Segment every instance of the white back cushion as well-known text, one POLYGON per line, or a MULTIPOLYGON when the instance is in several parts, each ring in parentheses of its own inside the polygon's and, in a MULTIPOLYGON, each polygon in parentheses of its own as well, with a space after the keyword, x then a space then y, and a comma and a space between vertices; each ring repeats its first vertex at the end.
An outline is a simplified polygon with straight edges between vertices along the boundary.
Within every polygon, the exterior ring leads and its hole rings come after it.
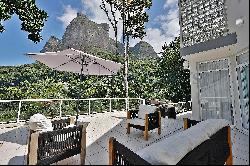
POLYGON ((33 114, 35 115, 31 116, 29 122, 29 126, 31 130, 44 132, 49 131, 53 131, 53 129, 51 121, 48 119, 43 115, 38 113, 39 114, 33 114))
POLYGON ((154 113, 157 109, 157 107, 156 106, 146 105, 141 104, 139 107, 138 118, 145 119, 145 114, 154 113))
POLYGON ((187 129, 180 134, 182 134, 188 137, 191 143, 193 149, 199 145, 203 142, 205 141, 214 134, 222 128, 228 125, 229 124, 226 120, 222 119, 207 119, 209 120, 202 121, 195 125, 187 129))

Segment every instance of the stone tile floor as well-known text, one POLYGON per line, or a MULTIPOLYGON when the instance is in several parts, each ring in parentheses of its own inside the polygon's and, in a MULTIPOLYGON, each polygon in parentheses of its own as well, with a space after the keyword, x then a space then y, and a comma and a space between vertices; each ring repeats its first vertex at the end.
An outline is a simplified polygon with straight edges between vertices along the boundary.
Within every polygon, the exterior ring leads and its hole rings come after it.
MULTIPOLYGON (((175 133, 183 130, 183 122, 182 118, 187 117, 191 118, 191 112, 183 113, 178 115, 176 120, 162 118, 162 131, 161 135, 157 135, 157 129, 149 132, 149 140, 145 141, 143 136, 143 132, 139 130, 131 128, 131 133, 126 135, 126 112, 122 111, 116 111, 114 112, 99 113, 97 114, 80 116, 80 120, 90 122, 87 128, 87 139, 86 143, 87 148, 86 153, 86 165, 93 165, 108 164, 108 140, 111 136, 116 138, 120 142, 132 150, 136 151, 151 145, 152 143, 157 142, 175 133)), ((19 126, 19 127, 0 129, 0 164, 5 165, 9 164, 22 165, 26 165, 27 145, 27 137, 28 133, 27 126, 19 126)), ((246 153, 249 154, 249 147, 247 150, 246 148, 241 152, 234 149, 238 149, 233 145, 233 153, 244 153, 240 155, 234 155, 235 163, 245 164, 249 163, 249 158, 244 155, 246 153)), ((72 165, 79 164, 79 155, 77 155, 53 164, 54 165, 62 165, 60 164, 72 165)), ((244 138, 248 140, 249 138, 244 138)))

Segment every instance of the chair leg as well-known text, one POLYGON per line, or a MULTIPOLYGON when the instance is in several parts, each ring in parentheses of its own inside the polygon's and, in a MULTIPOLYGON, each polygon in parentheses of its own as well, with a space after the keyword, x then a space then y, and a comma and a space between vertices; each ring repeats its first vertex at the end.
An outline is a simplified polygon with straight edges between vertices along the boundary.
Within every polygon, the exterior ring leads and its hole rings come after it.
POLYGON ((228 125, 228 137, 229 151, 229 155, 226 161, 226 165, 233 165, 233 160, 232 149, 231 134, 231 129, 228 125))
POLYGON ((147 142, 148 139, 148 114, 145 114, 145 126, 144 137, 147 142))
POLYGON ((130 125, 131 124, 127 123, 127 134, 130 134, 130 125))
POLYGON ((158 129, 158 135, 162 134, 161 133, 161 126, 159 126, 158 129))
POLYGON ((148 129, 149 128, 145 127, 144 136, 144 137, 147 142, 148 138, 148 129))
POLYGON ((161 112, 159 110, 159 115, 158 119, 159 117, 158 121, 159 119, 159 123, 158 126, 159 124, 158 129, 158 133, 160 136, 161 132, 161 112))

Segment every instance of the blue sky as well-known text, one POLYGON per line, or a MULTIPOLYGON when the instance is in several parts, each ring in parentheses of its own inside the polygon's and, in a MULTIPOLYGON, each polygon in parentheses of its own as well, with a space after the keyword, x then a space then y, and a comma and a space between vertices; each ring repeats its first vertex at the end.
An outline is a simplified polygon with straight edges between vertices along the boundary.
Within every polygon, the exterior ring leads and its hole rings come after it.
MULTIPOLYGON (((43 39, 40 43, 36 44, 28 39, 27 38, 27 33, 20 30, 20 22, 17 16, 13 15, 11 19, 2 23, 5 27, 6 31, 0 34, 0 66, 14 65, 18 65, 30 63, 35 62, 23 54, 30 52, 38 52, 42 49, 49 37, 53 35, 61 39, 66 27, 72 19, 76 17, 77 12, 82 12, 86 14, 92 21, 99 23, 104 22, 108 22, 105 13, 99 8, 100 0, 36 0, 36 4, 37 4, 39 8, 44 10, 48 13, 49 17, 45 23, 45 25, 41 34, 43 39)), ((178 9, 177 0, 153 0, 153 4, 151 8, 148 12, 149 16, 149 21, 146 25, 146 30, 147 36, 143 40, 151 44, 154 48, 156 52, 161 52, 161 47, 165 42, 168 43, 174 39, 174 37, 179 35, 178 13, 178 9)), ((135 44, 141 40, 138 39, 131 41, 131 46, 135 45, 135 44)), ((112 30, 110 30, 110 37, 114 37, 112 30)))

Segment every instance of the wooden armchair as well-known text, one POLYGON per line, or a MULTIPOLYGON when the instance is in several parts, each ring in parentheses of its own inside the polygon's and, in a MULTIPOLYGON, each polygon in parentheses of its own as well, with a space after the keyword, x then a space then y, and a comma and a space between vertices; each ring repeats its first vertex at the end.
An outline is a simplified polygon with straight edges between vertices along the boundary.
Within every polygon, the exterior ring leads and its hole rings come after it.
POLYGON ((80 154, 80 159, 81 165, 85 165, 86 149, 86 130, 87 124, 80 124, 82 125, 72 127, 45 132, 39 133, 40 132, 35 132, 31 134, 29 143, 28 144, 28 152, 27 165, 47 165, 52 164, 70 157, 75 155, 80 154))
POLYGON ((144 105, 141 104, 139 107, 139 110, 129 110, 127 113, 127 134, 130 134, 130 127, 131 127, 144 131, 144 136, 145 140, 148 140, 148 131, 158 128, 158 133, 160 136, 161 132, 161 113, 156 106, 144 105))
POLYGON ((48 165, 78 154, 80 154, 80 164, 83 165, 85 164, 86 150, 86 128, 89 122, 82 122, 81 124, 73 126, 75 123, 74 116, 66 119, 60 119, 51 121, 53 129, 52 131, 42 131, 44 132, 32 130, 29 131, 28 146, 27 165, 48 165))

